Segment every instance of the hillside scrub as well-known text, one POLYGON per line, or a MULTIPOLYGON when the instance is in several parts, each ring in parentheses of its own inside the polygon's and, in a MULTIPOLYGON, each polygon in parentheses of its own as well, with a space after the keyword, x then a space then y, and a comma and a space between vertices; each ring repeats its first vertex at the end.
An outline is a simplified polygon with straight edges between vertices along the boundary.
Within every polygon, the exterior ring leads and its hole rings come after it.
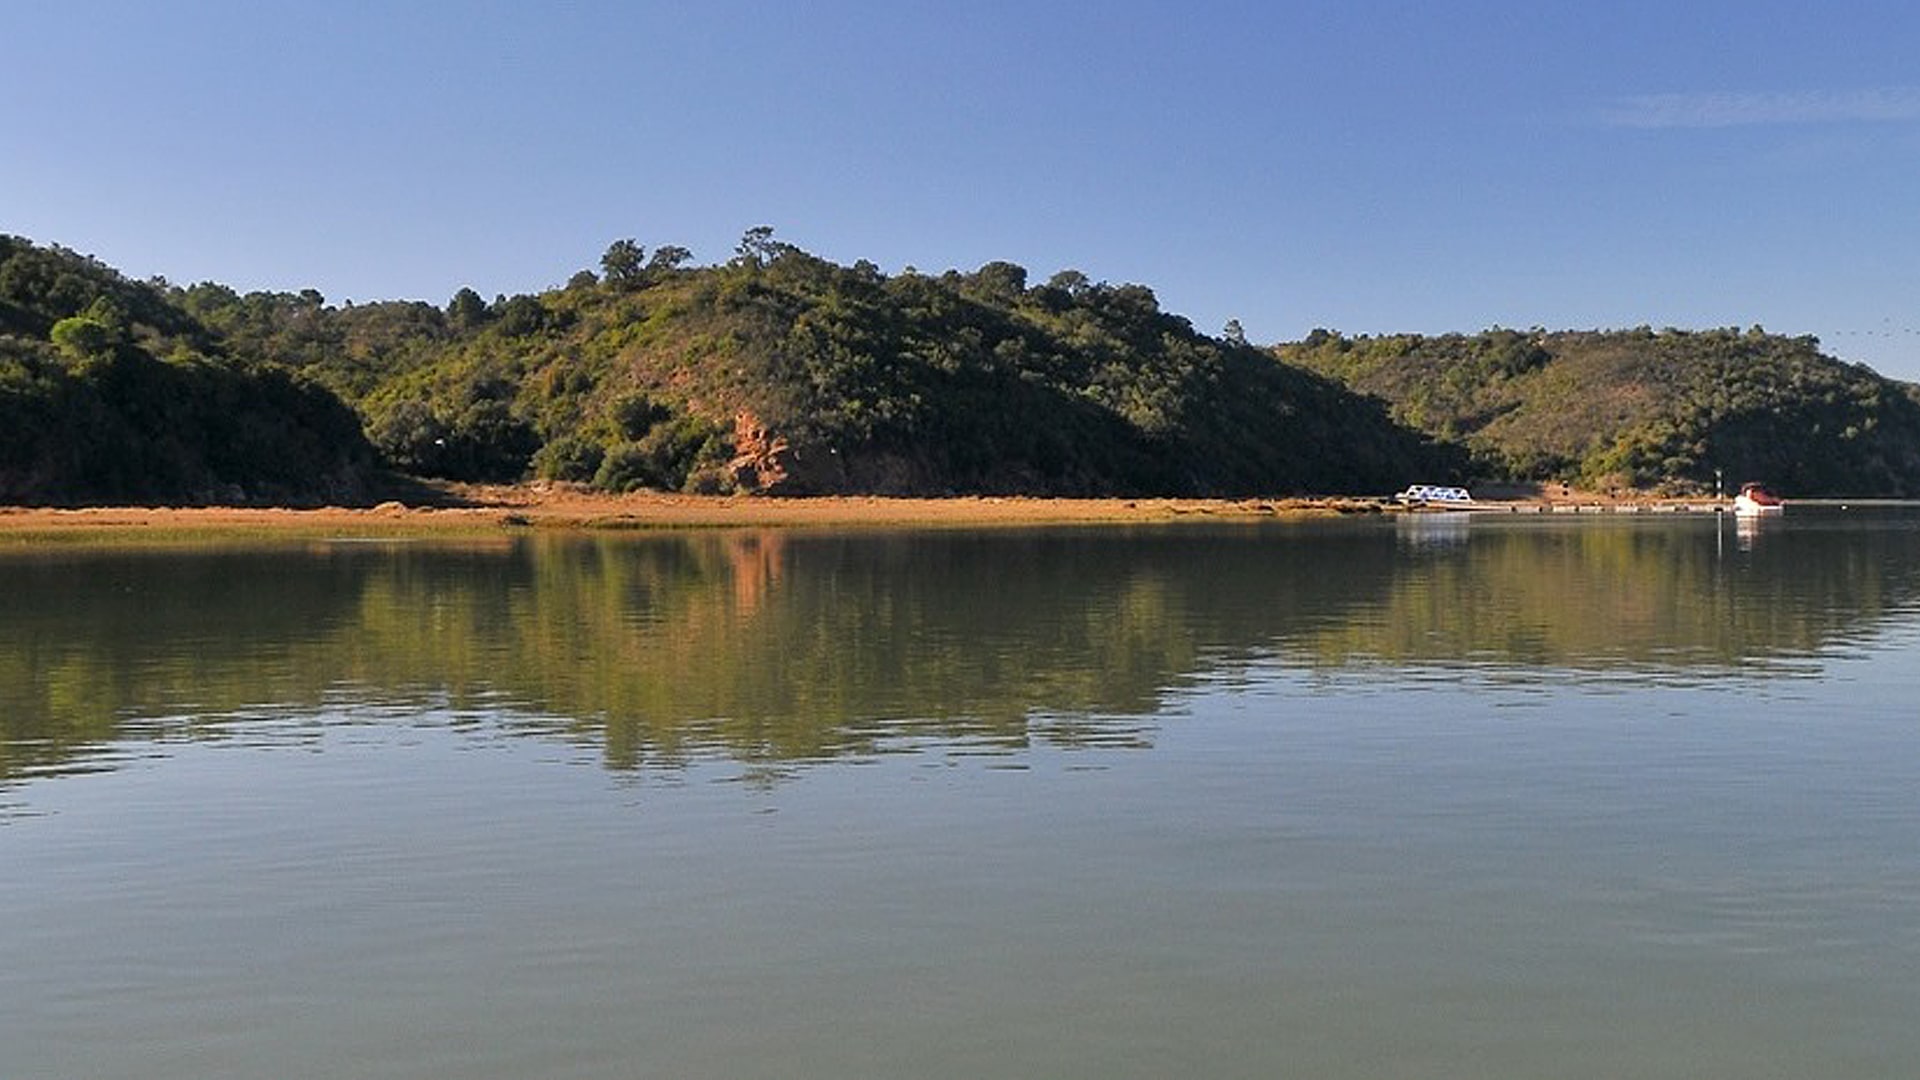
POLYGON ((582 271, 560 289, 486 302, 465 288, 442 310, 408 303, 331 307, 306 294, 236 294, 206 285, 183 291, 181 303, 240 350, 293 366, 356 406, 385 459, 408 472, 462 480, 508 480, 528 476, 585 483, 600 488, 794 493, 1215 495, 1387 491, 1411 476, 1447 474, 1456 463, 1446 450, 1393 423, 1377 403, 1247 346, 1198 334, 1185 319, 1163 312, 1145 286, 1097 284, 1070 270, 1032 287, 1023 268, 994 262, 973 273, 885 275, 868 262, 841 267, 755 230, 725 264, 689 268, 685 249, 616 242, 597 273, 582 271))
POLYGON ((766 227, 749 230, 730 259, 701 267, 683 247, 616 240, 593 269, 541 293, 485 298, 463 287, 443 306, 414 300, 331 304, 318 291, 241 293, 223 285, 132 281, 88 256, 0 236, 0 501, 347 501, 382 470, 466 482, 564 481, 600 491, 797 494, 1223 496, 1385 494, 1414 481, 1561 482, 1594 489, 1701 492, 1724 480, 1763 479, 1789 493, 1919 495, 1920 390, 1820 354, 1817 341, 1750 330, 1526 332, 1351 337, 1326 331, 1269 350, 1250 345, 1235 322, 1217 337, 1198 332, 1142 285, 1100 283, 1070 269, 1037 283, 1011 262, 935 274, 836 264, 776 239, 766 227))
POLYGON ((1395 418, 1471 454, 1471 472, 1478 478, 1508 481, 1557 481, 1588 487, 1712 491, 1716 481, 1759 479, 1790 493, 1905 496, 1920 494, 1920 399, 1915 388, 1821 354, 1817 339, 1776 335, 1753 329, 1552 332, 1494 329, 1475 335, 1348 337, 1323 331, 1274 351, 1278 358, 1322 373, 1388 403, 1395 418))
POLYGON ((375 463, 356 416, 336 397, 285 367, 233 358, 210 330, 182 310, 160 285, 130 281, 88 258, 0 235, 0 500, 8 503, 324 501, 357 497, 375 463))

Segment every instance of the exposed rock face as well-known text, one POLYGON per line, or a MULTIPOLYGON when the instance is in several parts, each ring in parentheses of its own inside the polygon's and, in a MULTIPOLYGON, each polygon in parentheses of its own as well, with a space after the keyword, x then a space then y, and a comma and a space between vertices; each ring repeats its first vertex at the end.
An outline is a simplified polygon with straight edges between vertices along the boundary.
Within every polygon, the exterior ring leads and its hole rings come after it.
POLYGON ((792 446, 786 436, 774 433, 754 412, 743 410, 736 414, 734 426, 735 455, 728 464, 727 472, 736 490, 773 495, 827 494, 842 491, 846 485, 844 469, 836 452, 826 448, 801 449, 792 446))
POLYGON ((736 453, 727 466, 728 475, 737 491, 762 491, 784 479, 787 474, 783 459, 790 458, 790 448, 784 436, 774 436, 752 412, 741 410, 735 417, 733 436, 736 453))
POLYGON ((938 465, 908 453, 867 449, 849 451, 818 445, 794 445, 787 435, 776 433, 752 410, 741 410, 735 414, 733 437, 735 453, 724 470, 733 491, 778 496, 861 494, 892 496, 950 496, 961 490, 1009 494, 1040 492, 1077 495, 1106 493, 1103 486, 1093 482, 1061 481, 1022 466, 1004 468, 961 489, 938 465))

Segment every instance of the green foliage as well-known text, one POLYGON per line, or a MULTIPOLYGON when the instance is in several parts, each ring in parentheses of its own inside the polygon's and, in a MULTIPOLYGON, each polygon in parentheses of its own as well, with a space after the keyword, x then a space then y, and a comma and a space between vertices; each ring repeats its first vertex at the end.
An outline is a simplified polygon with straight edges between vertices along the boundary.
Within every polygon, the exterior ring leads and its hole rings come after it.
POLYGON ((530 423, 515 411, 511 401, 512 388, 500 381, 469 382, 458 397, 436 401, 411 397, 398 400, 377 414, 368 431, 373 444, 390 464, 409 473, 474 481, 512 481, 522 476, 540 442, 530 423))
POLYGON ((589 482, 595 477, 606 454, 607 447, 599 441, 585 436, 569 434, 556 437, 543 444, 533 457, 532 464, 535 474, 543 479, 578 482, 589 482))
POLYGON ((644 265, 644 248, 630 238, 614 241, 602 256, 601 264, 604 277, 608 284, 622 287, 637 283, 641 276, 644 265))
POLYGON ((56 322, 82 315, 132 335, 143 345, 160 346, 182 343, 201 349, 211 348, 212 336, 189 314, 173 304, 159 285, 131 281, 96 260, 59 247, 40 247, 22 238, 0 235, 0 335, 45 340, 56 322))
POLYGON ((374 464, 357 417, 333 394, 285 368, 234 360, 210 331, 158 284, 131 282, 96 262, 59 248, 41 248, 16 238, 0 237, 0 501, 22 503, 113 501, 247 501, 304 502, 355 498, 374 464))
POLYGON ((492 316, 486 305, 472 289, 461 289, 444 311, 421 301, 395 301, 333 307, 318 301, 318 293, 237 293, 222 284, 202 283, 171 294, 178 305, 223 340, 231 354, 296 369, 357 407, 375 388, 436 361, 439 351, 462 334, 476 333, 492 316))
POLYGON ((670 470, 670 462, 663 461, 656 447, 637 441, 622 441, 607 449, 593 479, 594 486, 606 490, 621 492, 643 489, 677 489, 670 470))
MULTIPOLYGON (((561 441, 563 448, 548 456, 556 469, 563 461, 577 473, 589 459, 596 461, 589 478, 595 487, 616 492, 643 489, 675 491, 688 488, 698 470, 715 471, 732 453, 725 426, 675 411, 637 392, 614 399, 611 412, 613 442, 589 446, 575 436, 561 441)), ((577 478, 549 473, 556 478, 577 478)))
POLYGON ((643 393, 633 392, 615 398, 610 407, 610 417, 618 433, 630 439, 644 437, 655 425, 671 416, 671 410, 655 402, 643 393))
POLYGON ((693 258, 692 252, 685 247, 670 244, 657 247, 648 261, 647 268, 652 275, 658 275, 671 272, 680 268, 693 258))
MULTIPOLYGON (((1160 308, 1152 290, 1063 270, 1033 286, 1024 267, 996 261, 969 272, 885 274, 865 260, 845 267, 807 253, 762 226, 748 230, 724 265, 693 267, 688 249, 621 239, 562 288, 487 302, 464 288, 443 308, 416 302, 329 305, 317 292, 240 294, 213 283, 182 289, 132 283, 80 256, 0 237, 0 418, 43 431, 58 415, 74 434, 136 454, 110 427, 145 409, 181 425, 194 413, 101 392, 151 363, 182 372, 221 368, 329 393, 353 407, 386 465, 417 474, 472 480, 556 479, 610 488, 912 493, 1215 494, 1386 492, 1411 481, 1480 478, 1699 488, 1723 473, 1767 480, 1789 491, 1911 493, 1920 481, 1920 402, 1911 390, 1819 355, 1816 342, 1749 331, 1569 333, 1496 329, 1476 335, 1348 337, 1324 330, 1272 351, 1251 348, 1235 321, 1214 338, 1160 308)), ((196 467, 161 468, 177 487, 196 467)), ((35 474, 73 476, 43 463, 35 474)))
POLYGON ((104 322, 82 315, 75 315, 61 320, 54 324, 50 332, 50 340, 69 360, 81 362, 110 353, 118 336, 113 328, 104 322))
POLYGON ((890 278, 865 261, 846 268, 808 254, 762 227, 749 230, 726 265, 692 269, 686 248, 615 243, 602 260, 603 280, 583 271, 561 289, 484 304, 468 289, 446 306, 380 304, 334 307, 299 294, 245 294, 200 285, 179 295, 240 352, 297 368, 355 405, 385 462, 407 472, 466 480, 540 478, 590 483, 610 490, 761 487, 782 491, 1125 493, 1240 493, 1387 490, 1414 476, 1448 476, 1458 463, 1388 420, 1381 407, 1246 347, 1201 336, 1139 285, 1106 286, 1069 270, 1034 288, 1023 268, 1004 262, 935 278, 910 272, 890 278))
POLYGON ((1747 330, 1571 332, 1491 330, 1476 336, 1349 338, 1323 331, 1277 351, 1283 359, 1312 368, 1389 402, 1396 418, 1469 451, 1475 473, 1487 479, 1566 482, 1594 486, 1711 490, 1717 469, 1727 480, 1762 479, 1784 491, 1829 494, 1920 495, 1920 409, 1910 388, 1822 355, 1814 338, 1770 335, 1756 327, 1747 330))
POLYGON ((454 296, 447 306, 447 317, 450 324, 456 329, 465 331, 477 329, 487 320, 489 313, 486 303, 480 295, 470 287, 463 287, 454 296))
POLYGON ((522 295, 504 299, 495 305, 493 313, 498 323, 499 331, 506 336, 519 337, 535 334, 546 328, 549 322, 549 314, 537 298, 522 295))
POLYGON ((297 296, 188 290, 182 299, 244 352, 301 369, 357 406, 386 462, 404 471, 461 479, 511 479, 529 474, 612 489, 765 487, 781 491, 1120 493, 1243 493, 1389 490, 1417 476, 1450 476, 1458 462, 1389 420, 1379 405, 1242 345, 1201 336, 1139 285, 1103 285, 1069 270, 1034 288, 1024 268, 998 261, 969 274, 886 276, 869 262, 843 267, 806 253, 761 227, 749 230, 726 265, 690 269, 687 249, 660 244, 648 262, 638 241, 617 241, 602 259, 603 280, 579 274, 562 289, 497 301, 484 310, 466 289, 445 310, 396 304, 331 307, 297 296))
POLYGON ((770 226, 760 225, 746 230, 736 249, 736 263, 757 268, 763 266, 793 249, 788 245, 773 239, 774 229, 770 226))

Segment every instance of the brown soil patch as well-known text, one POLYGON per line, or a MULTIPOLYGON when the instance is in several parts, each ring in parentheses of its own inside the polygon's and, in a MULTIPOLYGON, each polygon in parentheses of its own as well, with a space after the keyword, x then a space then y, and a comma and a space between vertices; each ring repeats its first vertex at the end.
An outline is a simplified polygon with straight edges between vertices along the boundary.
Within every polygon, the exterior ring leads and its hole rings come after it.
POLYGON ((414 487, 406 496, 363 508, 160 507, 0 508, 0 533, 70 532, 91 530, 364 532, 461 531, 516 527, 617 529, 800 526, 972 526, 1089 523, 1146 523, 1213 518, 1226 520, 1296 515, 1378 512, 1382 507, 1378 500, 1302 498, 1241 500, 987 497, 952 498, 701 496, 653 493, 611 495, 559 485, 492 486, 437 484, 414 487))

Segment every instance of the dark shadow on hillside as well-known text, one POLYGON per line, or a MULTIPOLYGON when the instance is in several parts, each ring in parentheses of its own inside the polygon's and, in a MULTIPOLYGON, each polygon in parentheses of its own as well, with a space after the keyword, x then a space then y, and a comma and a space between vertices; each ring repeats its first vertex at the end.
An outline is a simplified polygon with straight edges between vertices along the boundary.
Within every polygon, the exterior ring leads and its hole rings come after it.
POLYGON ((451 483, 394 472, 386 472, 376 476, 368 485, 368 494, 364 499, 344 504, 352 508, 366 508, 388 502, 399 502, 411 507, 428 507, 440 509, 474 508, 489 505, 483 500, 478 500, 454 488, 451 483))

